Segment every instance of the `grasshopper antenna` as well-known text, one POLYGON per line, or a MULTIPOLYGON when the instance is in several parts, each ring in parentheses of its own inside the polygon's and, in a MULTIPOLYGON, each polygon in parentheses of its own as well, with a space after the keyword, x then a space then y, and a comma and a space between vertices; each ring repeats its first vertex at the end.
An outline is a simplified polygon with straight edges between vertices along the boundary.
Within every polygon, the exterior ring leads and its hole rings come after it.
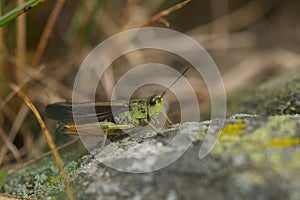
POLYGON ((187 67, 181 74, 178 78, 177 76, 177 78, 167 89, 162 92, 161 97, 163 97, 175 83, 188 71, 189 67, 187 67))

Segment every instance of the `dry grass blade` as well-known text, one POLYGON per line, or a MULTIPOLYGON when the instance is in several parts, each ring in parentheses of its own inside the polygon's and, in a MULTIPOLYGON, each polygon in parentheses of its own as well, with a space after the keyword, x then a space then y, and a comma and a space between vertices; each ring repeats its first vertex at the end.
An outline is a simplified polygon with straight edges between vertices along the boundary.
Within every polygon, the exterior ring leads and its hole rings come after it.
POLYGON ((57 0, 53 10, 52 11, 50 16, 39 42, 37 49, 33 58, 32 65, 34 67, 38 66, 45 49, 51 33, 59 15, 64 5, 65 1, 66 0, 57 0))
MULTIPOLYGON (((21 126, 21 125, 26 117, 28 110, 28 106, 27 108, 25 104, 23 104, 19 110, 17 116, 16 116, 10 131, 9 132, 8 137, 9 141, 14 141, 17 134, 21 126)), ((2 146, 0 150, 0 164, 2 164, 2 163, 7 151, 7 146, 2 146)))
POLYGON ((192 0, 187 0, 185 1, 175 5, 168 9, 162 11, 155 15, 148 21, 141 25, 140 27, 146 27, 151 25, 157 22, 163 22, 165 24, 169 24, 165 22, 167 21, 163 19, 165 18, 164 17, 168 15, 174 11, 181 9, 181 8, 191 1, 192 0))
MULTIPOLYGON (((34 79, 39 81, 45 85, 52 88, 59 88, 63 97, 69 97, 71 96, 73 91, 69 88, 59 82, 55 79, 54 79, 42 72, 43 68, 44 70, 45 65, 40 65, 39 68, 35 68, 32 66, 24 64, 25 65, 23 69, 27 68, 26 69, 23 73, 28 76, 21 82, 23 83, 18 84, 18 87, 22 88, 34 78, 34 79)), ((5 98, 3 101, 0 101, 0 110, 4 108, 10 100, 14 97, 16 93, 15 91, 11 91, 5 98)), ((14 57, 8 54, 0 54, 0 58, 3 57, 8 61, 13 64, 17 64, 17 59, 14 57)))
MULTIPOLYGON (((5 43, 5 33, 3 28, 0 28, 0 52, 7 52, 7 49, 5 43)), ((3 73, 4 64, 4 60, 1 56, 0 58, 0 72, 3 73)), ((1 7, 4 6, 0 4, 0 15, 1 17, 3 13, 2 12, 3 8, 1 7)))
POLYGON ((63 162, 54 142, 48 130, 37 109, 36 108, 27 96, 15 85, 11 85, 11 87, 27 104, 30 108, 34 114, 40 125, 42 129, 42 131, 53 154, 57 165, 60 172, 60 174, 65 186, 67 195, 69 199, 73 200, 74 198, 68 179, 68 177, 63 167, 63 162))
POLYGON ((124 9, 124 13, 122 18, 121 19, 121 29, 123 29, 126 25, 131 17, 132 14, 138 5, 140 1, 141 0, 131 0, 133 1, 128 1, 126 7, 124 9))
POLYGON ((14 157, 18 162, 19 160, 21 156, 21 155, 15 145, 11 142, 10 138, 7 137, 7 135, 4 130, 0 127, 0 136, 3 141, 5 145, 5 148, 7 148, 13 153, 14 157))
MULTIPOLYGON (((17 23, 16 40, 17 44, 16 55, 17 59, 16 78, 19 84, 20 83, 24 80, 25 77, 24 72, 24 65, 26 58, 26 14, 24 15, 22 15, 17 18, 17 23)), ((22 5, 26 1, 22 0, 18 0, 18 6, 22 5)))
POLYGON ((228 31, 231 32, 241 29, 242 29, 252 24, 260 19, 264 17, 265 14, 277 5, 281 3, 283 1, 271 1, 251 0, 253 1, 248 1, 245 5, 235 10, 230 13, 212 21, 206 24, 196 28, 188 32, 188 34, 195 35, 193 34, 204 33, 211 29, 212 25, 215 27, 222 26, 227 23, 230 22, 228 25, 228 31))
MULTIPOLYGON (((11 91, 5 98, 4 100, 0 102, 0 110, 4 109, 4 108, 10 100, 14 97, 16 93, 15 91, 11 91)), ((17 64, 17 59, 7 54, 4 54, 0 56, 1 57, 3 56, 7 60, 14 64, 17 64)), ((26 77, 22 82, 23 83, 21 83, 17 86, 21 88, 24 86, 29 82, 31 81, 31 79, 30 77, 26 77)), ((25 74, 26 74, 30 67, 27 64, 26 66, 21 69, 24 69, 26 68, 26 70, 22 72, 25 74)), ((35 71, 37 72, 35 73, 37 73, 43 69, 43 67, 41 67, 35 71)), ((33 75, 32 75, 33 77, 35 76, 33 75)))

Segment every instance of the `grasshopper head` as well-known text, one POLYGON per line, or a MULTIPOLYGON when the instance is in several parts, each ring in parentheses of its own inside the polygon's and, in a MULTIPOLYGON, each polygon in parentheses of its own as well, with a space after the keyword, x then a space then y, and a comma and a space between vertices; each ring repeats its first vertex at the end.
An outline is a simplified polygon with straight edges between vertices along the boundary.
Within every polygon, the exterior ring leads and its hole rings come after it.
POLYGON ((160 96, 152 96, 148 98, 148 104, 147 102, 148 110, 148 114, 150 118, 154 118, 154 119, 158 117, 161 111, 163 103, 163 98, 160 96))

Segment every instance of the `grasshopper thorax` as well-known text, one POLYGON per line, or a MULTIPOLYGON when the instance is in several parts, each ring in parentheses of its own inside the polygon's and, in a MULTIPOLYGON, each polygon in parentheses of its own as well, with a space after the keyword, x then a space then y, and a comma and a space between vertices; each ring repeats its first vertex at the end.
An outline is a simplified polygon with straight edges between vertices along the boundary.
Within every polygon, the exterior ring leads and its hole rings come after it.
MULTIPOLYGON (((128 115, 123 113, 122 113, 116 116, 118 119, 122 119, 129 120, 128 122, 132 123, 139 126, 143 126, 148 124, 152 119, 157 119, 161 111, 163 103, 162 98, 163 97, 156 95, 154 95, 147 98, 141 99, 134 99, 130 101, 130 113, 129 111, 130 116, 129 118, 122 115, 128 115)), ((119 123, 121 122, 120 120, 115 120, 119 123)), ((122 121, 122 123, 124 123, 124 121, 122 121)))

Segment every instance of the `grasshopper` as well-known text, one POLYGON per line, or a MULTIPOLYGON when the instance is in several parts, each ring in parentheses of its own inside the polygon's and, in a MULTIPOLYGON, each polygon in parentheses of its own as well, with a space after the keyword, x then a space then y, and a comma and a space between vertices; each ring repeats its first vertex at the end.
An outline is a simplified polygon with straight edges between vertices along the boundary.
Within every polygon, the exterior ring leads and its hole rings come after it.
POLYGON ((58 120, 57 130, 65 134, 77 134, 77 129, 81 134, 92 135, 99 135, 99 131, 93 123, 99 123, 104 135, 104 145, 107 136, 112 136, 116 135, 117 130, 131 129, 136 127, 148 125, 154 129, 156 133, 160 134, 151 123, 152 121, 156 121, 160 114, 162 113, 168 122, 168 123, 172 124, 171 120, 167 117, 166 113, 162 112, 163 102, 163 97, 167 92, 186 72, 190 68, 186 68, 176 80, 160 95, 154 95, 147 98, 133 99, 128 102, 123 101, 101 102, 95 102, 94 104, 88 103, 78 103, 62 102, 46 105, 46 116, 51 119, 58 120), (73 118, 73 114, 83 122, 74 126, 73 118), (90 110, 92 105, 95 106, 96 116, 86 111, 90 110), (93 122, 95 118, 96 117, 98 122, 93 122), (112 106, 114 111, 112 113, 112 106))

